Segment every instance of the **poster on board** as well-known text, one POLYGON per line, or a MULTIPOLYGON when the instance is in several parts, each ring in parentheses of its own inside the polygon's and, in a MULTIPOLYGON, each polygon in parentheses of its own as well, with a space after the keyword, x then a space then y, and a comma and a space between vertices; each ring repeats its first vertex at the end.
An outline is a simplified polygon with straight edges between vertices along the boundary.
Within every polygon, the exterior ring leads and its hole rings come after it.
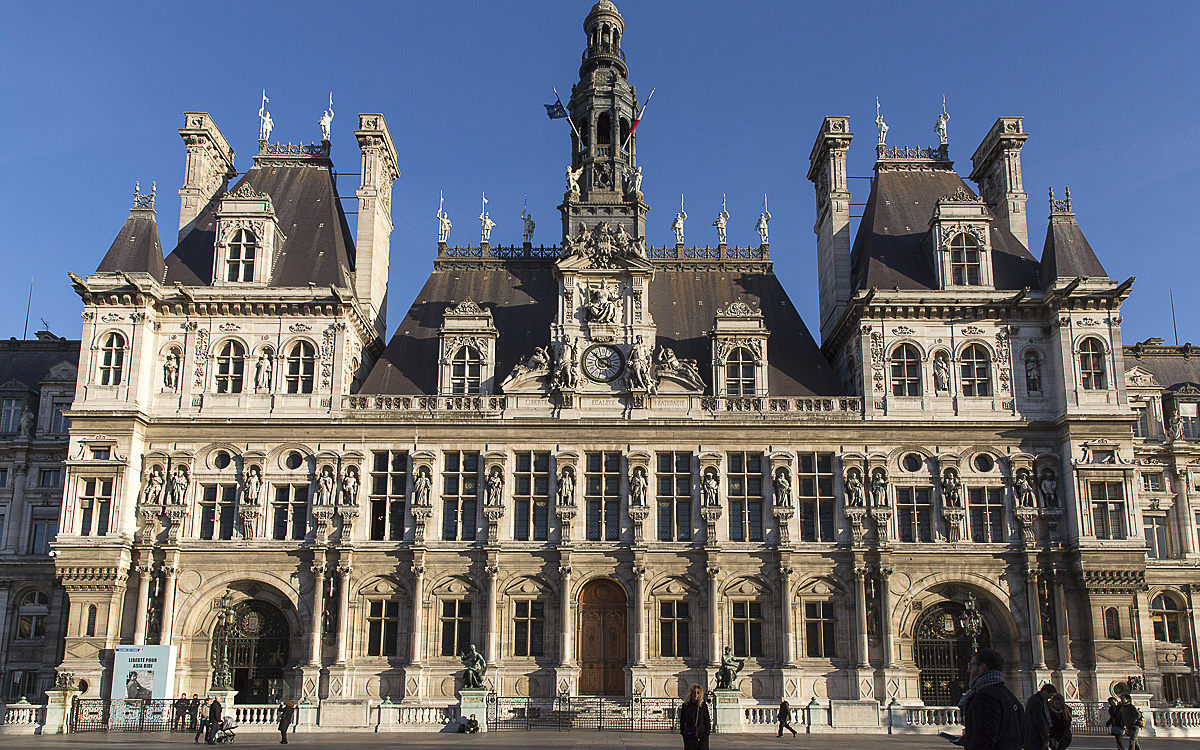
POLYGON ((112 699, 142 700, 170 698, 173 691, 176 647, 163 645, 122 645, 116 647, 111 694, 112 699))

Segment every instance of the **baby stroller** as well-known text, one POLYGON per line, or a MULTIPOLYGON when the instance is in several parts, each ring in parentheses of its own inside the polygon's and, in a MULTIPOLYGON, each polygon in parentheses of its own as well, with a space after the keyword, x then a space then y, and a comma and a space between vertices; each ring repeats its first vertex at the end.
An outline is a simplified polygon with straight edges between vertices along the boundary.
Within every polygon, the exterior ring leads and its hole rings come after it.
POLYGON ((234 731, 238 726, 230 716, 224 716, 220 725, 214 737, 215 744, 230 744, 234 743, 236 736, 234 731))

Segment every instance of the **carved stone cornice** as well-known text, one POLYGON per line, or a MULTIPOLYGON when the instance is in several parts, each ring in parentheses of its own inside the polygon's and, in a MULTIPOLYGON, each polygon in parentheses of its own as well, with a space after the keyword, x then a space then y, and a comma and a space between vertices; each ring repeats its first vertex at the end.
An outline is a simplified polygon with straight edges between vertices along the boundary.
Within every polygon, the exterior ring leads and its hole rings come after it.
POLYGON ((1141 570, 1085 570, 1081 572, 1080 581, 1082 586, 1090 593, 1121 594, 1132 594, 1148 589, 1145 579, 1145 572, 1141 570))
POLYGON ((110 591, 124 586, 127 580, 127 571, 122 568, 106 566, 102 567, 72 566, 57 567, 56 573, 61 584, 69 591, 110 591))

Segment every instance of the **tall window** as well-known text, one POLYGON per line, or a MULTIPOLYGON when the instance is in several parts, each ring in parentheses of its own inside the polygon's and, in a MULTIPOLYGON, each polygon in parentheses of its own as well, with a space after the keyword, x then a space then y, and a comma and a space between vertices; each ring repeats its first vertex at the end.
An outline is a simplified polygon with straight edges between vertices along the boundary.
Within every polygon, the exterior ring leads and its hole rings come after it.
POLYGON ((23 405, 23 400, 18 398, 5 398, 0 404, 0 432, 5 433, 16 433, 19 428, 19 420, 23 405))
POLYGON ((477 530, 477 519, 476 512, 478 497, 480 464, 478 452, 468 451, 447 451, 444 456, 443 483, 443 540, 452 541, 456 540, 471 541, 476 540, 477 530))
POLYGON ((1134 438, 1145 438, 1149 437, 1150 430, 1149 415, 1149 408, 1146 406, 1134 406, 1133 409, 1137 418, 1132 428, 1134 438))
POLYGON ((200 539, 211 540, 215 539, 228 540, 233 538, 237 488, 236 484, 217 484, 202 486, 200 509, 200 539))
POLYGON ((1176 414, 1181 419, 1183 437, 1190 439, 1195 439, 1200 436, 1200 419, 1198 419, 1198 404, 1194 403, 1182 403, 1176 402, 1176 414))
POLYGON ((27 554, 38 556, 47 556, 50 550, 50 544, 56 539, 57 521, 51 518, 43 518, 35 517, 32 521, 29 533, 27 549, 27 554))
POLYGON ((101 358, 99 376, 99 385, 119 385, 122 380, 123 365, 125 342, 124 338, 121 334, 113 332, 107 335, 103 342, 101 349, 101 358))
POLYGON ((799 453, 798 460, 797 485, 796 489, 799 506, 801 541, 836 541, 837 530, 836 525, 833 464, 833 453, 799 453))
POLYGON ((830 658, 836 656, 837 650, 837 624, 833 602, 805 602, 805 613, 806 655, 811 658, 830 658))
POLYGON ((1089 483, 1094 534, 1097 539, 1123 539, 1127 537, 1124 520, 1125 508, 1123 485, 1120 481, 1094 481, 1089 483))
POLYGON ((949 244, 951 269, 951 284, 958 286, 981 285, 981 260, 979 242, 974 236, 968 233, 962 232, 952 237, 949 244))
POLYGON ((732 605, 732 622, 734 655, 738 657, 763 657, 763 624, 762 603, 757 601, 734 601, 732 605))
POLYGON ((1171 596, 1164 594, 1160 594, 1151 601, 1151 611, 1155 640, 1160 642, 1185 643, 1184 611, 1177 601, 1171 596))
POLYGON ((245 356, 245 350, 241 343, 234 341, 226 341, 221 346, 217 358, 216 381, 216 393, 227 393, 236 394, 242 392, 243 384, 243 372, 245 356))
POLYGON ((248 282, 253 280, 256 251, 256 238, 250 231, 243 229, 237 232, 230 243, 227 258, 227 281, 234 282, 248 282))
POLYGON ((80 535, 84 536, 97 535, 106 535, 108 528, 113 492, 113 483, 111 479, 82 479, 80 499, 81 515, 80 535))
POLYGON ((462 346, 454 354, 451 360, 451 376, 450 389, 451 393, 456 395, 481 393, 481 385, 482 359, 478 350, 470 346, 462 346))
POLYGON ((1121 640, 1121 629, 1120 614, 1118 609, 1114 607, 1110 607, 1104 610, 1104 616, 1105 638, 1111 640, 1121 640))
POLYGON ((87 615, 85 629, 85 635, 93 638, 96 634, 96 628, 98 617, 98 608, 94 605, 89 605, 87 608, 87 615))
POLYGON ((514 522, 514 538, 523 541, 547 541, 549 533, 549 452, 516 452, 514 478, 515 482, 514 503, 515 507, 514 522))
POLYGON ((762 453, 733 452, 728 454, 728 472, 729 532, 731 541, 760 541, 764 539, 762 453))
POLYGON ((688 452, 659 452, 657 456, 657 517, 658 537, 659 541, 690 541, 692 537, 692 455, 688 452))
POLYGON ((544 656, 544 603, 540 601, 516 601, 515 606, 514 631, 514 656, 535 657, 544 656))
POLYGON ((441 627, 441 645, 440 656, 458 656, 465 652, 471 641, 471 629, 472 603, 468 600, 446 600, 442 602, 441 627))
POLYGON ((897 487, 896 492, 899 538, 900 542, 931 542, 933 521, 931 490, 927 487, 897 487))
POLYGON ((372 457, 372 464, 370 494, 370 539, 377 541, 398 541, 403 539, 404 532, 408 455, 406 451, 374 451, 372 457))
POLYGON ((367 655, 372 656, 395 656, 397 651, 399 624, 399 602, 394 600, 372 600, 368 603, 367 618, 367 655))
POLYGON ((62 413, 70 408, 70 401, 64 400, 55 400, 52 405, 52 416, 51 421, 50 434, 59 435, 67 434, 70 424, 70 420, 62 413))
POLYGON ((1193 704, 1192 679, 1191 673, 1167 673, 1162 675, 1163 695, 1163 700, 1169 704, 1193 704))
POLYGON ((1106 388, 1106 373, 1104 347, 1096 338, 1087 338, 1081 343, 1079 355, 1080 359, 1081 381, 1082 387, 1087 390, 1102 390, 1106 388))
POLYGON ((51 488, 61 486, 61 468, 44 468, 39 470, 38 481, 38 486, 42 488, 51 488))
POLYGON ((742 347, 736 347, 730 353, 725 363, 726 385, 727 397, 751 397, 756 395, 755 382, 755 357, 751 351, 742 347))
POLYGON ((690 611, 689 602, 680 600, 660 601, 660 615, 659 619, 660 639, 660 656, 667 657, 690 657, 690 611))
POLYGON ((619 541, 620 529, 620 454, 616 452, 590 452, 586 454, 585 489, 585 496, 587 508, 587 539, 591 541, 619 541))
POLYGON ((1147 516, 1143 517, 1145 536, 1148 550, 1147 554, 1150 559, 1166 559, 1172 557, 1169 532, 1166 516, 1147 516))
POLYGON ((961 369, 961 384, 963 396, 978 396, 983 397, 991 395, 990 380, 990 359, 987 351, 981 344, 972 344, 965 349, 960 357, 961 369))
POLYGON ((998 543, 1007 541, 1004 497, 1005 493, 1003 488, 996 487, 978 488, 968 489, 968 500, 972 540, 976 542, 989 542, 998 543))
POLYGON ((39 590, 32 590, 25 594, 20 601, 17 612, 17 622, 16 639, 23 640, 41 638, 45 636, 49 611, 49 600, 46 594, 39 590))
POLYGON ((293 345, 288 354, 286 360, 287 369, 285 378, 287 393, 295 393, 308 394, 313 392, 315 361, 315 353, 314 348, 308 341, 298 341, 293 345))
POLYGON ((277 540, 304 540, 307 531, 309 486, 305 484, 289 485, 276 485, 273 506, 273 538, 277 540))
POLYGON ((892 356, 891 371, 893 395, 900 397, 916 397, 921 395, 921 367, 919 354, 914 346, 907 344, 903 344, 894 350, 892 356))

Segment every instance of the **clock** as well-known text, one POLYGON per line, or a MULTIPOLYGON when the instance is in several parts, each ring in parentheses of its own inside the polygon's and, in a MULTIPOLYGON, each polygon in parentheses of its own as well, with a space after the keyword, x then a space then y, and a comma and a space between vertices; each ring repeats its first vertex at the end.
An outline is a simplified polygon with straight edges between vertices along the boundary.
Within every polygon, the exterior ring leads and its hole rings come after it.
POLYGON ((586 376, 597 382, 610 382, 618 378, 624 370, 625 362, 624 356, 620 350, 613 346, 605 344, 597 344, 586 349, 583 355, 583 369, 586 376))

